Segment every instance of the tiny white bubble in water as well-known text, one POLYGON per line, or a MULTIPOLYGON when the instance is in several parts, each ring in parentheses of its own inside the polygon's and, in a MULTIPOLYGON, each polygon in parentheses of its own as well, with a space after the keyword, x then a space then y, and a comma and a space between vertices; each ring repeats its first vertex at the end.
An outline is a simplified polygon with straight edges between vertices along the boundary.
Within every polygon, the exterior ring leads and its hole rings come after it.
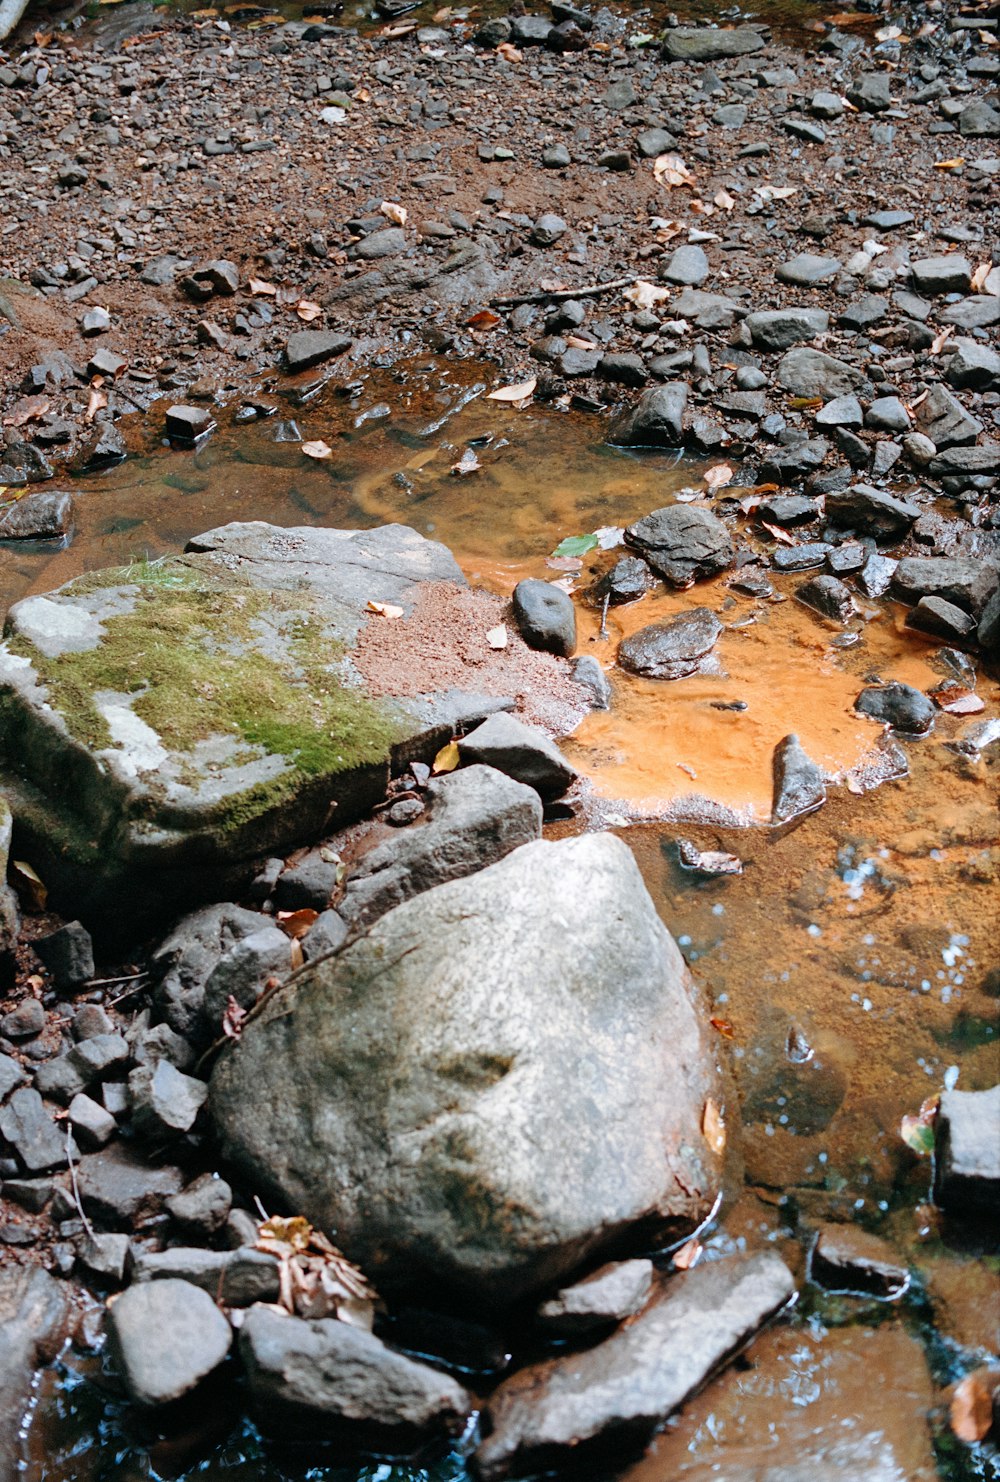
POLYGON ((953 1090, 958 1081, 960 1072, 958 1065, 953 1065, 948 1067, 944 1075, 944 1082, 945 1088, 949 1091, 953 1090))

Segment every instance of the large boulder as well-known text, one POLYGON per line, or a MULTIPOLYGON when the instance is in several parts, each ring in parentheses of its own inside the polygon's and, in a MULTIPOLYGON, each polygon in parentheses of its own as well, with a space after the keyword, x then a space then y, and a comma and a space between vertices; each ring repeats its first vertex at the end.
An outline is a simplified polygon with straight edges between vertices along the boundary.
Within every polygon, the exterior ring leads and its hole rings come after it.
POLYGON ((719 1096, 714 1059, 684 960, 658 917, 629 849, 612 835, 530 843, 478 874, 439 886, 383 915, 367 935, 278 990, 216 1065, 209 1104, 221 1145, 252 1186, 324 1228, 383 1290, 447 1284, 484 1305, 503 1306, 563 1281, 594 1257, 628 1246, 643 1248, 692 1229, 710 1208, 720 1173, 702 1129, 706 1099, 719 1096))
POLYGON ((22 855, 35 865, 56 900, 72 900, 74 913, 107 931, 112 920, 138 933, 148 917, 243 886, 258 862, 321 834, 334 816, 340 825, 362 816, 383 795, 392 759, 430 758, 457 725, 467 726, 509 697, 489 693, 489 671, 469 665, 470 686, 413 696, 402 644, 395 673, 382 675, 376 696, 352 660, 368 622, 408 621, 425 583, 467 584, 449 551, 401 525, 366 531, 281 529, 258 523, 229 525, 196 538, 183 558, 86 575, 48 595, 28 597, 11 608, 0 653, 0 776, 20 830, 22 855))

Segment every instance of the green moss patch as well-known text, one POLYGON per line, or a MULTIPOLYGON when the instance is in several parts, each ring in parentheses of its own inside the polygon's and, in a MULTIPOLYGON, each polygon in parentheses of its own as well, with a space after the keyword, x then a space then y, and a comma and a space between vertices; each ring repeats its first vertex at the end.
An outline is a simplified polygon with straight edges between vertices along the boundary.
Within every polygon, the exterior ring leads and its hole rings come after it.
MULTIPOLYGON (((14 637, 9 647, 28 658, 72 735, 94 749, 112 745, 111 733, 93 697, 105 690, 133 696, 132 709, 174 753, 191 753, 199 741, 226 735, 270 755, 286 757, 300 777, 329 775, 386 759, 397 729, 387 711, 341 680, 335 667, 343 648, 326 634, 321 617, 303 613, 303 603, 290 595, 208 582, 188 569, 154 564, 101 574, 101 587, 131 585, 136 592, 134 610, 101 619, 105 637, 94 649, 48 658, 14 637), (274 657, 259 650, 263 635, 288 658, 274 657)), ((67 595, 95 588, 86 580, 68 589, 67 595)))

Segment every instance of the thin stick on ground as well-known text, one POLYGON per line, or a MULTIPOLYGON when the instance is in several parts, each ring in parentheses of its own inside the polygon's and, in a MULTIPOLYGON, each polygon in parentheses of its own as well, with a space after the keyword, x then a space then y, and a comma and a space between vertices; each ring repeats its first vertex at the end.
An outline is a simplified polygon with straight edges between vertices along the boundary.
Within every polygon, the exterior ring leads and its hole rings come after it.
POLYGON ((83 1208, 79 1191, 76 1168, 73 1158, 73 1144, 71 1127, 67 1125, 67 1144, 66 1149, 72 1189, 73 1199, 86 1233, 90 1239, 94 1240, 94 1230, 83 1208))

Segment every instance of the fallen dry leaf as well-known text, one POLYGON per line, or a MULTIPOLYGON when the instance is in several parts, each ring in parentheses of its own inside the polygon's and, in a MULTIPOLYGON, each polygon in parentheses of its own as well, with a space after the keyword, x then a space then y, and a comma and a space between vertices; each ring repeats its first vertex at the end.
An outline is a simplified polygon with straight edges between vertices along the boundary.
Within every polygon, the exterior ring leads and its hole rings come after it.
POLYGON ((670 291, 667 287, 640 279, 623 291, 623 297, 627 300, 643 310, 649 310, 669 299, 670 291))
POLYGON ((460 761, 460 752, 457 744, 453 739, 440 749, 434 759, 431 770, 434 775, 451 772, 456 769, 460 761))
POLYGON ((965 162, 965 157, 956 157, 933 163, 933 168, 941 170, 957 170, 964 166, 965 162))
POLYGON ((993 1421, 993 1393, 1000 1381, 1000 1373, 978 1370, 963 1377, 954 1390, 949 1409, 949 1418, 952 1430, 959 1439, 968 1444, 975 1444, 983 1440, 990 1431, 993 1421))
POLYGON ((302 299, 296 305, 295 311, 297 315, 303 322, 308 323, 314 322, 317 318, 321 317, 323 310, 321 306, 315 302, 302 299))
POLYGON ((366 606, 366 610, 373 613, 386 618, 394 619, 402 617, 404 613, 404 609, 396 605, 369 600, 366 606))
POLYGON ((734 470, 730 465, 723 463, 710 468, 703 474, 703 480, 710 489, 716 489, 730 482, 734 475, 734 470))
POLYGON ((981 697, 970 690, 956 686, 952 688, 944 687, 929 692, 930 698, 943 710, 951 714, 963 715, 980 713, 985 707, 985 702, 981 697))
POLYGON ((278 911, 275 918, 280 929, 293 939, 299 939, 305 935, 318 918, 319 913, 313 908, 302 908, 294 911, 278 911))
POLYGON ((780 187, 768 185, 755 188, 755 193, 766 203, 776 200, 785 200, 797 193, 797 187, 780 187))
POLYGON ((466 327, 483 330, 494 328, 502 322, 501 317, 488 309, 484 309, 475 313, 464 321, 466 327))
POLYGON ((379 212, 390 221, 401 227, 405 226, 408 216, 407 209, 397 202, 383 201, 379 207, 379 212))
POLYGON ((3 425, 17 427, 23 426, 29 421, 41 418, 50 410, 51 404, 48 398, 41 396, 32 396, 17 403, 10 416, 4 419, 3 425))
POLYGON ((532 377, 528 380, 517 384, 501 387, 487 394, 486 399, 507 403, 515 404, 527 400, 533 393, 537 385, 537 377, 532 377))
POLYGON ((487 641, 491 649, 496 650, 501 650, 506 649, 508 642, 508 633, 505 625, 501 624, 487 631, 486 635, 487 641))
POLYGON ((699 1259, 703 1251, 702 1245, 696 1238, 692 1238, 672 1255, 672 1263, 675 1269, 683 1271, 693 1268, 699 1259))
POLYGON ((290 964, 293 971, 296 971, 304 966, 305 960, 303 949, 301 943, 296 937, 290 940, 290 964))
POLYGON ((47 888, 35 871, 27 862, 14 860, 10 866, 9 875, 10 882, 20 898, 23 908, 30 914, 39 913, 45 910, 48 896, 47 888))
POLYGON ((248 282, 248 288, 253 296, 272 296, 276 295, 278 291, 276 286, 264 280, 255 277, 251 277, 248 282))
POLYGON ((781 543, 791 546, 797 545, 797 541, 786 531, 781 528, 763 521, 760 521, 761 528, 767 531, 775 539, 781 543))
POLYGON ((942 349, 949 339, 954 333, 954 326, 948 326, 937 335, 932 342, 930 349, 931 355, 936 355, 940 353, 942 349))
POLYGON ((92 422, 98 411, 108 407, 108 396, 96 385, 90 388, 87 407, 84 417, 86 423, 92 422))
POLYGON ((726 1142, 726 1129, 722 1110, 713 1099, 708 1098, 705 1103, 702 1120, 702 1132, 711 1150, 717 1155, 721 1155, 725 1148, 726 1142))
POLYGON ((716 1017, 711 1017, 710 1022, 711 1026, 724 1037, 728 1039, 733 1039, 735 1032, 732 1025, 726 1020, 716 1017))
POLYGON ((326 459, 332 456, 333 449, 323 440, 314 440, 301 444, 301 452, 306 456, 318 460, 326 459))
POLYGON ((451 466, 450 471, 452 475, 461 476, 472 474, 480 470, 481 464, 474 450, 468 447, 457 462, 451 466))
POLYGON ((714 202, 716 206, 727 211, 732 211, 736 205, 736 200, 729 192, 722 188, 716 194, 714 198, 714 202))
POLYGON ((497 54, 501 56, 507 61, 515 64, 520 63, 523 59, 523 53, 519 49, 509 42, 503 42, 498 45, 496 49, 497 54))
POLYGON ((234 1040, 239 1040, 247 1012, 238 1002, 233 995, 229 995, 221 1024, 223 1035, 227 1038, 234 1040))
POLYGON ((655 158, 653 167, 654 177, 657 182, 669 189, 683 186, 694 187, 696 183, 680 154, 668 153, 655 158))

